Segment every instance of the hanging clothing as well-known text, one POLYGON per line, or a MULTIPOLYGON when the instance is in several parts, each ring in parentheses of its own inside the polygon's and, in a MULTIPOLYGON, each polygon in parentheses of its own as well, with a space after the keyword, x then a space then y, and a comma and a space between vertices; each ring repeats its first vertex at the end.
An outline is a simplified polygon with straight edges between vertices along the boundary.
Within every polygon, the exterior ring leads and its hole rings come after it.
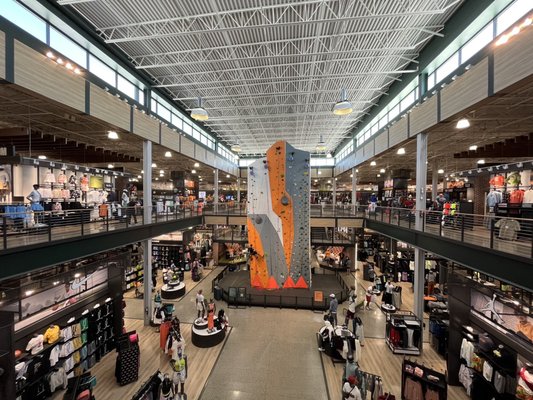
POLYGON ((519 222, 513 219, 507 218, 502 218, 496 222, 495 227, 499 229, 499 233, 498 237, 501 239, 510 240, 517 240, 517 232, 520 231, 520 226, 519 222))

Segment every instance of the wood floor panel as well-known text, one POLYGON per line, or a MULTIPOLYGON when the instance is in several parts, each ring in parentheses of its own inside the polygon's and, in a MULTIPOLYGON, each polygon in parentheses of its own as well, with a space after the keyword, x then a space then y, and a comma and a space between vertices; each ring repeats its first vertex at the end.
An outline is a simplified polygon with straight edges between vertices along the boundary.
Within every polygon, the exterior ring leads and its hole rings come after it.
MULTIPOLYGON (((139 333, 141 353, 138 381, 124 386, 118 386, 114 375, 117 352, 112 352, 105 356, 103 360, 95 365, 91 370, 92 374, 97 377, 97 385, 94 391, 94 395, 97 400, 130 400, 140 388, 157 370, 171 374, 170 358, 159 347, 159 335, 153 327, 145 327, 142 320, 132 319, 125 319, 127 331, 135 330, 139 333)), ((195 400, 199 398, 201 392, 230 332, 231 328, 228 332, 224 341, 215 347, 205 349, 195 347, 191 342, 191 324, 181 323, 181 329, 186 343, 185 352, 187 356, 189 365, 188 376, 185 386, 185 390, 189 400, 195 400)), ((62 400, 63 391, 59 391, 52 400, 62 400)))

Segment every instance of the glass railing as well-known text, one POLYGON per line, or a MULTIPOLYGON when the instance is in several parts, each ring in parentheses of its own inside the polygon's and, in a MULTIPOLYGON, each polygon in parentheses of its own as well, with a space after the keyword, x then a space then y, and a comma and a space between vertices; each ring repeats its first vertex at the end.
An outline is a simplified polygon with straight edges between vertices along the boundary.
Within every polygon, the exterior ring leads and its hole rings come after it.
MULTIPOLYGON (((128 229, 149 224, 144 218, 144 207, 127 207, 115 208, 107 204, 94 208, 35 212, 25 207, 21 207, 19 211, 0 214, 0 232, 1 236, 0 251, 14 248, 72 238, 128 229)), ((201 209, 183 208, 165 212, 158 212, 150 207, 152 224, 182 219, 203 214, 201 209)))

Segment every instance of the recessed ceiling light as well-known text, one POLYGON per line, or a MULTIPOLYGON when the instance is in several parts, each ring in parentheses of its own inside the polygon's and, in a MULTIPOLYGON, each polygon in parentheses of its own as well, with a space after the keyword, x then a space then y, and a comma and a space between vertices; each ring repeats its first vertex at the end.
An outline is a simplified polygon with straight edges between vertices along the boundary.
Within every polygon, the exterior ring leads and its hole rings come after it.
POLYGON ((57 63, 62 65, 64 62, 61 58, 57 58, 57 63))
POLYGON ((53 59, 55 57, 53 53, 50 51, 49 50, 46 54, 46 55, 48 58, 52 58, 53 59))
POLYGON ((172 153, 170 151, 166 151, 165 153, 165 157, 170 158, 172 157, 172 153))
POLYGON ((196 168, 200 167, 200 165, 197 161, 195 164, 194 162, 194 167, 196 168))
POLYGON ((67 62, 65 66, 67 69, 72 70, 74 68, 72 64, 69 62, 67 62))
POLYGON ((476 151, 478 147, 477 145, 473 145, 469 147, 469 150, 472 151, 476 151))
POLYGON ((400 155, 405 155, 406 153, 406 152, 405 148, 401 147, 403 148, 399 148, 397 151, 397 154, 400 155))
POLYGON ((483 159, 481 159, 477 161, 477 164, 485 164, 485 160, 483 159))
POLYGON ((81 73, 81 70, 80 69, 76 67, 75 69, 74 67, 74 73, 78 75, 82 74, 81 73))
POLYGON ((110 169, 113 169, 114 167, 114 165, 112 164, 108 164, 108 166, 106 166, 110 169))
POLYGON ((376 166, 376 161, 371 161, 370 166, 376 166))
POLYGON ((457 120, 456 128, 459 129, 465 129, 469 127, 470 127, 470 123, 468 119, 464 118, 457 120))
POLYGON ((438 174, 443 174, 444 172, 444 170, 442 169, 438 169, 437 173, 438 171, 438 174))
POLYGON ((40 155, 39 154, 38 159, 44 160, 48 158, 44 155, 40 155))

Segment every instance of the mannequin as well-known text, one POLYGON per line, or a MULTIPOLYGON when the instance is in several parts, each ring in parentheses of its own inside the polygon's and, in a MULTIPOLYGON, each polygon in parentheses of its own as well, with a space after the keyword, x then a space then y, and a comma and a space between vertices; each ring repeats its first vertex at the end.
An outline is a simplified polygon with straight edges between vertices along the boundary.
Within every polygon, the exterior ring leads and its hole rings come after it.
POLYGON ((218 329, 224 329, 226 332, 229 325, 229 320, 227 316, 224 311, 224 309, 220 309, 218 313, 216 324, 217 324, 218 329))
POLYGON ((186 377, 186 361, 183 357, 183 353, 181 348, 178 348, 177 355, 177 359, 173 363, 174 374, 173 375, 174 393, 178 395, 178 398, 185 398, 185 393, 184 389, 186 377))
POLYGON ((196 297, 197 318, 198 320, 200 317, 205 320, 205 298, 202 293, 202 290, 200 289, 197 294, 196 297))
POLYGON ((207 309, 208 317, 208 332, 210 332, 214 331, 214 315, 216 310, 216 306, 213 300, 214 299, 210 299, 207 309))
POLYGON ((161 385, 161 400, 173 400, 174 398, 174 387, 172 382, 169 377, 168 373, 165 373, 164 378, 161 385))

